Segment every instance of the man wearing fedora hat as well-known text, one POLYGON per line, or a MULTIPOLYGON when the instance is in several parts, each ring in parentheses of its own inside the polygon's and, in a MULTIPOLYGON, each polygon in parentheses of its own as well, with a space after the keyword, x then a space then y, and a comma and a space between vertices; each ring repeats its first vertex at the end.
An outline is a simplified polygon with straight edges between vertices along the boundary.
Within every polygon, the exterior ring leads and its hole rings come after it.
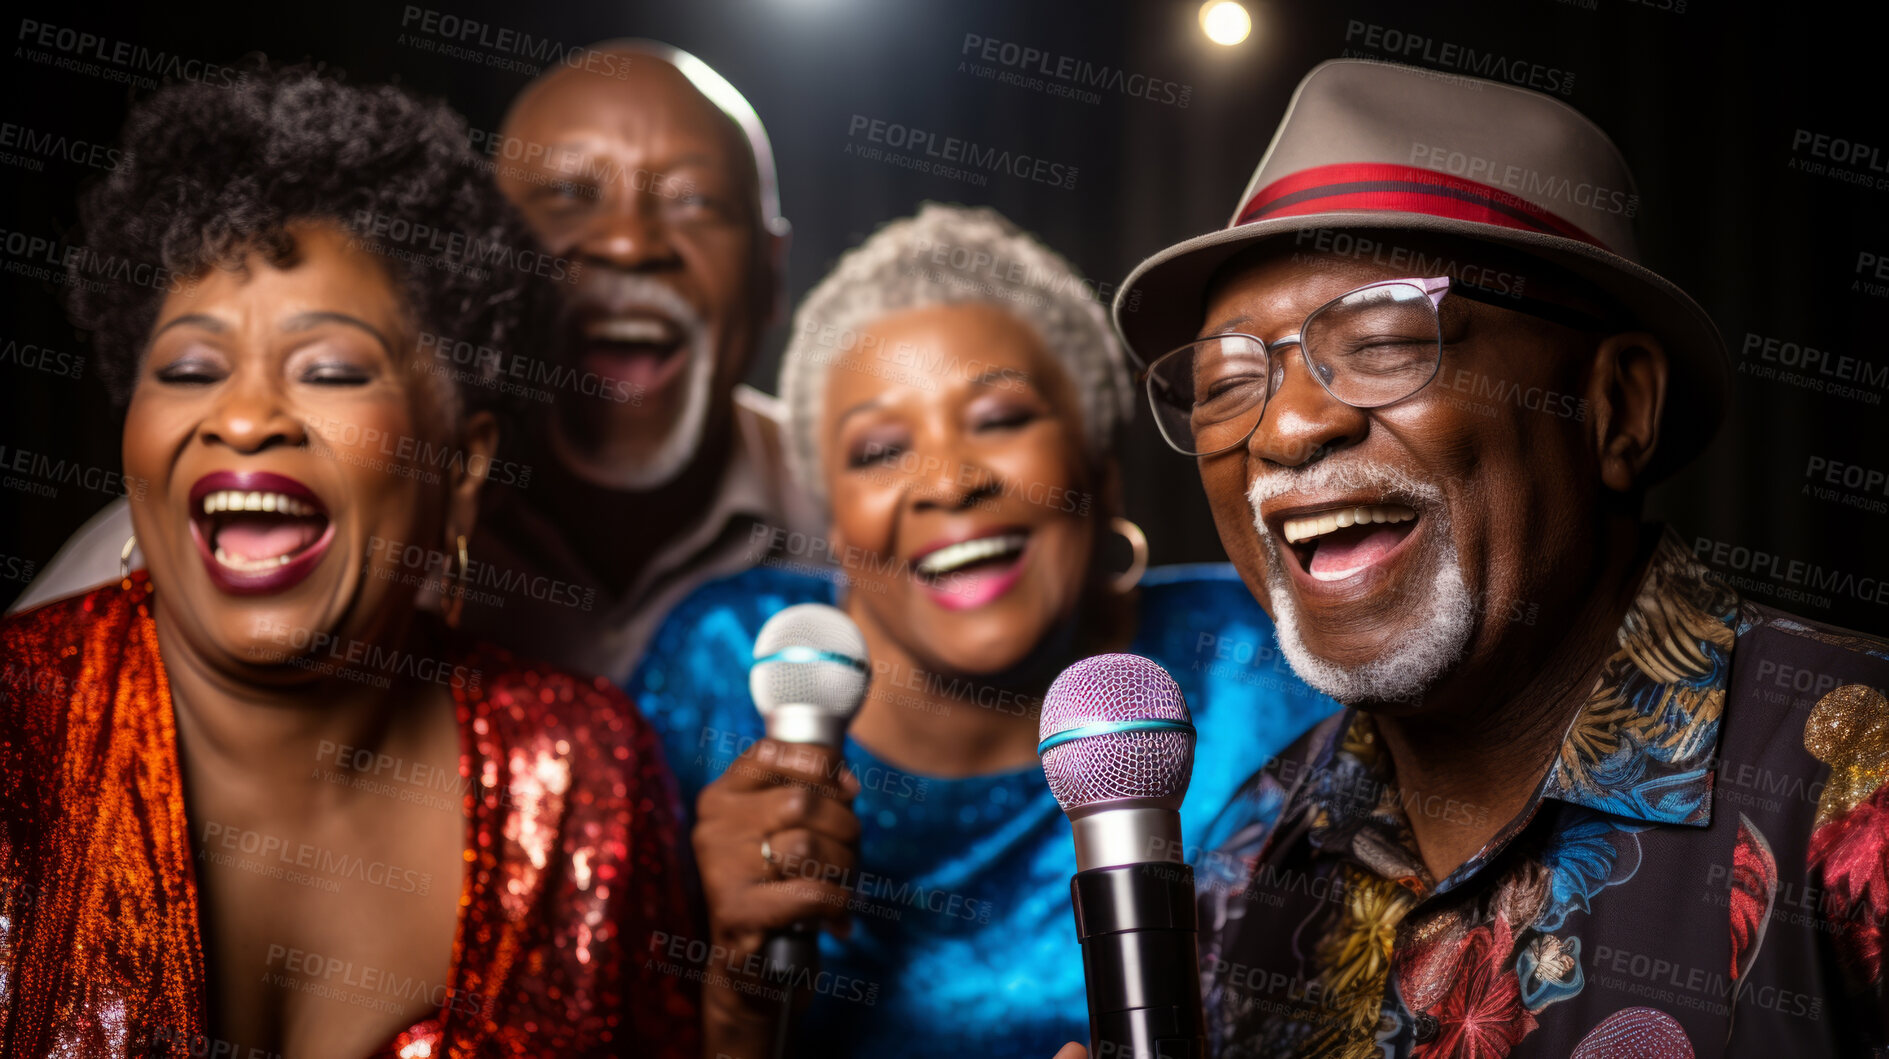
POLYGON ((1679 288, 1637 263, 1631 223, 1639 202, 1623 158, 1598 127, 1561 102, 1520 88, 1382 63, 1340 59, 1308 74, 1226 228, 1164 249, 1135 269, 1116 299, 1116 320, 1139 360, 1163 436, 1197 462, 1225 549, 1275 620, 1283 651, 1301 678, 1349 706, 1258 771, 1205 837, 1197 861, 1207 1017, 1217 1056, 1528 1056, 1859 1055, 1885 1042, 1883 937, 1889 911, 1889 645, 1743 600, 1699 564, 1672 532, 1642 524, 1644 490, 1705 447, 1728 401, 1727 357, 1711 318, 1679 288))

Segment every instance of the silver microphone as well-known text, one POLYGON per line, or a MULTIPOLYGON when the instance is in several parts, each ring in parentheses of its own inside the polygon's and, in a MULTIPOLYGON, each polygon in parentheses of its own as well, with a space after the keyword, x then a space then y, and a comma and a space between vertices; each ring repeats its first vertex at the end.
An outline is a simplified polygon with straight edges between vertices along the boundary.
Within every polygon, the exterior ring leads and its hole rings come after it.
POLYGON ((1207 1041, 1201 999, 1193 876, 1183 857, 1179 810, 1191 778, 1195 733, 1183 695, 1171 676, 1154 661, 1127 653, 1086 658, 1065 670, 1046 692, 1041 715, 1039 752, 1049 786, 1072 825, 1078 870, 1071 880, 1071 896, 1083 958, 1089 1014, 1091 1056, 1205 1059, 1207 1041))
MULTIPOLYGON (((774 614, 757 633, 749 679, 751 694, 770 738, 788 743, 821 745, 838 751, 842 746, 847 727, 863 703, 870 680, 867 645, 857 626, 845 613, 832 606, 810 603, 791 606, 774 614)), ((818 927, 802 921, 768 937, 762 952, 764 972, 783 984, 781 1010, 770 1052, 777 1059, 786 1055, 792 1032, 795 984, 818 965, 818 927)))
POLYGON ((767 621, 757 634, 749 680, 751 693, 770 738, 790 743, 813 743, 835 748, 841 747, 848 724, 863 703, 870 677, 866 644, 860 630, 844 612, 829 605, 809 603, 786 607, 767 621))
POLYGON ((1039 755, 1052 792, 1072 824, 1079 870, 1161 860, 1182 861, 1179 810, 1191 779, 1195 734, 1183 695, 1171 676, 1154 661, 1128 653, 1093 656, 1068 667, 1053 683, 1045 696, 1039 723, 1039 755))

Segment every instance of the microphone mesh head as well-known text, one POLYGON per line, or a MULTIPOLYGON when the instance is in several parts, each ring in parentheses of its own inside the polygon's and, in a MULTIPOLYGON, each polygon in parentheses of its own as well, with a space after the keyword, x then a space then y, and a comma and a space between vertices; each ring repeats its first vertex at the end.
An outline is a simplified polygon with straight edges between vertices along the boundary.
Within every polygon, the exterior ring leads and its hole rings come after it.
POLYGON ((798 604, 779 611, 763 625, 756 637, 749 687, 757 709, 765 718, 780 704, 814 706, 835 717, 848 718, 861 706, 869 681, 866 643, 858 628, 845 613, 829 605, 798 604))
MULTIPOLYGON (((1042 766, 1054 796, 1065 812, 1101 803, 1129 799, 1158 802, 1163 807, 1178 808, 1190 781, 1195 738, 1192 730, 1109 731, 1075 738, 1042 751, 1042 766)), ((1044 698, 1038 734, 1041 741, 1074 729, 1113 722, 1160 721, 1192 723, 1180 687, 1158 663, 1133 654, 1104 654, 1085 659, 1067 668, 1053 683, 1044 698)))

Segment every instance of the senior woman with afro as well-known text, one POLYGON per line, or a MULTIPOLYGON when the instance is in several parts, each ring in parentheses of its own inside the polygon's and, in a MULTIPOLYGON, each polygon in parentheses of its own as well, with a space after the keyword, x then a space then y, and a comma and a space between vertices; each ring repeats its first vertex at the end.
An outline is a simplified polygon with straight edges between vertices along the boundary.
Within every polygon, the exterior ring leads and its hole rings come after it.
POLYGON ((0 689, 0 1054, 11 1056, 361 1056, 694 1054, 698 1020, 689 987, 626 952, 691 915, 674 863, 673 787, 649 729, 616 689, 462 640, 451 628, 470 559, 465 545, 499 439, 492 378, 437 369, 443 340, 512 349, 535 299, 517 257, 527 238, 471 157, 460 118, 393 87, 353 87, 312 69, 261 70, 232 87, 167 86, 134 108, 123 136, 127 161, 82 199, 82 220, 96 258, 160 265, 167 280, 147 287, 74 273, 74 314, 95 333, 98 364, 128 403, 122 448, 138 546, 149 564, 113 584, 12 617, 0 627, 10 682, 0 689), (446 622, 415 599, 443 595, 446 622))
POLYGON ((781 372, 797 478, 829 511, 829 540, 787 554, 839 556, 838 580, 779 562, 706 586, 669 616, 628 688, 661 734, 687 800, 697 797, 693 838, 717 947, 728 955, 703 994, 711 1050, 741 1057, 765 1055, 783 1005, 748 973, 767 934, 806 919, 823 923, 821 967, 792 1043, 805 1055, 1043 1056, 1087 1032, 1082 963, 1070 918, 1068 880, 1076 867, 1068 827, 1041 774, 1036 751, 1039 700, 1059 670, 1087 654, 1129 650, 1165 664, 1183 688, 1200 734, 1182 828, 1193 844, 1246 771, 1332 707, 1278 664, 1271 624, 1230 568, 1214 565, 1148 569, 1141 532, 1123 519, 1112 442, 1129 407, 1130 384, 1114 334, 1068 263, 991 210, 933 205, 883 228, 846 256, 801 305, 781 372), (872 661, 867 696, 837 757, 766 741, 745 681, 757 628, 787 604, 836 601, 863 631, 872 661))

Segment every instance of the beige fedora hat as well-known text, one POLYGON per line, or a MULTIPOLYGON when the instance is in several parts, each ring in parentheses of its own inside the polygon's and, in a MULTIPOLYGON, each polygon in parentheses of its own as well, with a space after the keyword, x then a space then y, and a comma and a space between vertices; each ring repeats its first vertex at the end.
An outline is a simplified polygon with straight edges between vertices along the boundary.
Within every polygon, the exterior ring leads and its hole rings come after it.
POLYGON ((1640 326, 1662 339, 1672 370, 1658 451, 1650 473, 1659 478, 1687 462, 1711 440, 1728 400, 1730 372, 1724 343, 1707 312, 1675 285, 1639 264, 1633 222, 1640 205, 1630 170, 1617 148, 1595 124, 1560 100, 1511 85, 1382 62, 1343 59, 1324 62, 1305 76, 1225 228, 1169 246, 1140 263, 1118 289, 1113 316, 1129 350, 1141 364, 1197 337, 1207 287, 1221 264, 1257 244, 1322 229, 1430 232, 1500 245, 1555 265, 1605 290, 1640 326))

